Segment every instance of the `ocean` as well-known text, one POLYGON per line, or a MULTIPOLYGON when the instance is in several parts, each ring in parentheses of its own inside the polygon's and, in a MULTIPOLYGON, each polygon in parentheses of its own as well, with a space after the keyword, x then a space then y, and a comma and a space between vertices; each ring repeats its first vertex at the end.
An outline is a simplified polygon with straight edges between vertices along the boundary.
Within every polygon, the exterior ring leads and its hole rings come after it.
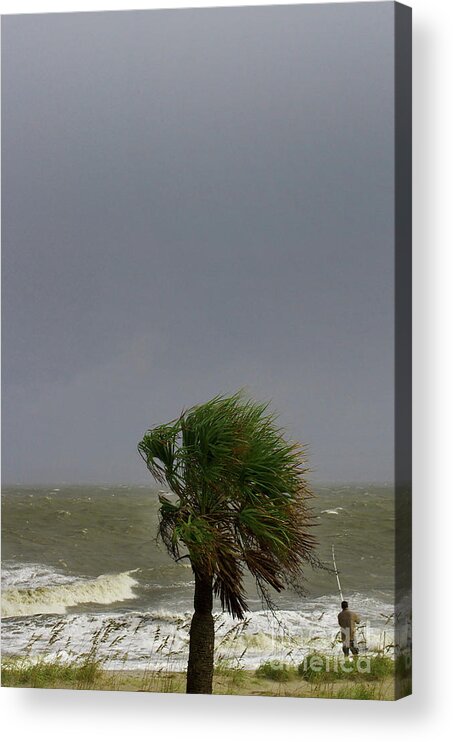
MULTIPOLYGON (((193 596, 193 575, 187 560, 174 563, 156 538, 158 515, 157 491, 147 486, 70 486, 62 485, 46 487, 16 486, 3 488, 2 500, 2 656, 76 660, 94 651, 109 669, 184 669, 187 663, 189 630, 193 596)), ((344 596, 362 619, 358 635, 360 651, 393 653, 394 583, 394 487, 343 485, 317 486, 311 505, 316 519, 315 535, 319 543, 317 555, 331 569, 331 545, 335 544, 335 553, 344 596)), ((299 662, 312 650, 341 654, 336 616, 341 606, 334 572, 307 568, 304 598, 289 590, 273 595, 277 609, 272 613, 263 607, 250 576, 247 581, 250 609, 244 621, 232 620, 215 602, 216 660, 251 669, 268 660, 299 662)))

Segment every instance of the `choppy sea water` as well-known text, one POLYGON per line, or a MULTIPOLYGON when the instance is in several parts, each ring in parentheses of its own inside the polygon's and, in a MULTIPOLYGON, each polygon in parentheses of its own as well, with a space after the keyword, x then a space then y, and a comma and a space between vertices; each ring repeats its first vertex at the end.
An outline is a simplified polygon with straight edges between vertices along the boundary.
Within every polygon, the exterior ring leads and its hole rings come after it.
MULTIPOLYGON (((174 563, 156 540, 158 505, 156 491, 146 486, 60 486, 50 487, 8 487, 2 494, 2 655, 74 659, 88 653, 93 646, 109 668, 161 668, 183 669, 187 663, 189 630, 193 596, 192 572, 187 562, 174 563)), ((318 556, 331 568, 331 545, 334 545, 344 595, 362 618, 358 641, 363 651, 393 651, 394 577, 394 491, 392 487, 340 485, 317 487, 312 505, 317 521, 318 556)), ((273 596, 278 610, 273 614, 263 608, 250 577, 248 582, 250 611, 243 622, 234 620, 216 606, 216 660, 226 660, 250 669, 271 658, 296 662, 315 649, 331 653, 341 652, 336 617, 340 606, 335 574, 309 568, 306 575, 306 598, 289 591, 273 596)))

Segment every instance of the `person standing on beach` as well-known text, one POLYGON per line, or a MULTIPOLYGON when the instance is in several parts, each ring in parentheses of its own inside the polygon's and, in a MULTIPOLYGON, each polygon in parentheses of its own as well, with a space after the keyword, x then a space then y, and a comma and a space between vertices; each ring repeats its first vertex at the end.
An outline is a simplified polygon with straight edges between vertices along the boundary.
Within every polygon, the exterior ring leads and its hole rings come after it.
POLYGON ((341 606, 342 610, 338 615, 338 622, 341 628, 341 633, 343 645, 342 647, 345 657, 349 656, 350 649, 353 655, 358 655, 358 648, 355 639, 355 630, 356 626, 360 621, 360 617, 354 612, 349 609, 347 601, 342 601, 341 606))

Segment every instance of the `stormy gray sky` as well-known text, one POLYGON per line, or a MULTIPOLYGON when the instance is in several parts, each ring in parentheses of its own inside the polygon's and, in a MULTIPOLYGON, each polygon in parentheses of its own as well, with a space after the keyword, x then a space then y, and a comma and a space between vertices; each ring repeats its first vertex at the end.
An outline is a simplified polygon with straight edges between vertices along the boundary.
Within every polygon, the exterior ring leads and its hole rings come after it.
POLYGON ((244 386, 256 398, 270 399, 290 437, 308 444, 313 480, 385 481, 393 475, 393 3, 11 16, 3 19, 3 482, 140 482, 149 479, 135 447, 146 428, 175 417, 183 408, 244 386))

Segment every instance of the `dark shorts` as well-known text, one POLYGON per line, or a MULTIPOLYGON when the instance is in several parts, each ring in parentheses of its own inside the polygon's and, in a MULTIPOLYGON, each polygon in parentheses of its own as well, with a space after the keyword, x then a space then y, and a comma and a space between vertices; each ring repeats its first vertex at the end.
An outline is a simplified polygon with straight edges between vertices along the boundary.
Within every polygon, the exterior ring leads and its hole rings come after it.
POLYGON ((349 651, 351 651, 353 655, 357 655, 359 652, 358 647, 355 640, 354 639, 349 641, 343 642, 343 646, 342 647, 344 655, 347 656, 349 655, 349 651))

